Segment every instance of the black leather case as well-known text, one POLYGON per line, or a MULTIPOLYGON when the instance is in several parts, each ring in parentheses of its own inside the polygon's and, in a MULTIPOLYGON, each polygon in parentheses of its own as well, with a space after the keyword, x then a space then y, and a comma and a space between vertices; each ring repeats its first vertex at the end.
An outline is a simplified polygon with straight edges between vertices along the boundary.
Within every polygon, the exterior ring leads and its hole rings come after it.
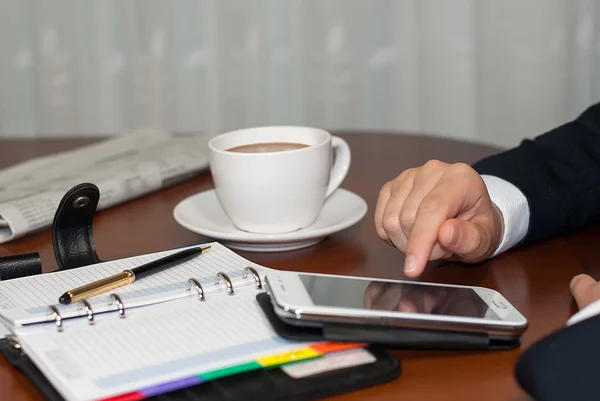
POLYGON ((8 280, 16 278, 34 275, 42 273, 42 265, 39 253, 35 252, 31 253, 21 254, 0 257, 0 280, 8 280))
POLYGON ((327 324, 322 327, 303 327, 287 324, 275 313, 269 295, 265 293, 259 293, 256 298, 271 325, 281 337, 293 340, 354 342, 374 344, 389 348, 418 349, 481 349, 492 350, 511 349, 519 346, 521 342, 517 339, 495 339, 484 333, 467 333, 448 331, 422 330, 393 327, 339 324, 327 324))

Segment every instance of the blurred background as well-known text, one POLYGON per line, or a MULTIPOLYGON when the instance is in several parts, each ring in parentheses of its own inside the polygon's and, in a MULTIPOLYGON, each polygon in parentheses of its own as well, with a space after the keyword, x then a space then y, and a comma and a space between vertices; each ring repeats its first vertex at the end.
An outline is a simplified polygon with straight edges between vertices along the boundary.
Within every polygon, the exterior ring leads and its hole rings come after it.
POLYGON ((173 132, 217 132, 242 127, 277 124, 311 125, 333 130, 404 132, 445 136, 504 146, 515 146, 522 138, 535 136, 574 117, 600 98, 600 2, 593 0, 109 0, 97 1, 63 0, 0 0, 0 136, 16 138, 118 134, 140 126, 157 126, 173 132))

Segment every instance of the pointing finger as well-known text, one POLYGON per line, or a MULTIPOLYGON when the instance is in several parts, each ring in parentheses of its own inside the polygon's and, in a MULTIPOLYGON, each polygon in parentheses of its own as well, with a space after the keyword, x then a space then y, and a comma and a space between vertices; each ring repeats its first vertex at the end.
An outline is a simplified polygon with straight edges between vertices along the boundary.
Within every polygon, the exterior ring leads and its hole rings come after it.
POLYGON ((462 210, 474 205, 479 196, 475 191, 469 191, 469 180, 457 180, 452 174, 446 174, 432 191, 424 198, 419 207, 413 228, 408 239, 405 267, 405 274, 412 277, 420 275, 430 257, 433 248, 438 239, 438 234, 441 226, 447 219, 457 217, 462 210))

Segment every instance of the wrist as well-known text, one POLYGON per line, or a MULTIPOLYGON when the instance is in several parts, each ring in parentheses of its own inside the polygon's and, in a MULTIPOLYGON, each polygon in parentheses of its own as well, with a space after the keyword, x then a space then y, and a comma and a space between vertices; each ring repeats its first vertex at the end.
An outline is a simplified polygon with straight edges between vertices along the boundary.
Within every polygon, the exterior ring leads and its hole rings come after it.
POLYGON ((484 180, 492 205, 494 217, 494 225, 493 240, 495 248, 491 256, 495 256, 515 246, 525 238, 528 230, 530 214, 529 207, 527 199, 520 189, 513 184, 498 177, 486 175, 482 175, 482 179, 484 180), (501 238, 497 243, 497 237, 501 238))
POLYGON ((493 218, 493 226, 492 241, 491 248, 489 254, 491 255, 495 253, 501 243, 504 236, 505 227, 504 224, 504 218, 502 212, 494 202, 492 202, 493 218))

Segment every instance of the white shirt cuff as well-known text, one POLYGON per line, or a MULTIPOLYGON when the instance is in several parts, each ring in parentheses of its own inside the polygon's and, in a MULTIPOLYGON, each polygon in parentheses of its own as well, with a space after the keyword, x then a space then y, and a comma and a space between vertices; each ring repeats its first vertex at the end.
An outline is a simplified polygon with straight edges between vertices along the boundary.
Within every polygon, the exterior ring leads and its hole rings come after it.
MULTIPOLYGON (((495 256, 511 248, 524 238, 528 230, 530 214, 529 207, 526 199, 522 192, 515 186, 507 181, 497 177, 489 175, 482 175, 491 200, 499 209, 503 216, 504 222, 504 231, 502 240, 498 247, 492 256, 495 256)), ((575 314, 567 321, 566 326, 570 326, 589 318, 600 314, 600 300, 597 300, 579 311, 575 314)))
POLYGON ((594 316, 600 314, 600 300, 598 300, 588 305, 579 311, 575 314, 567 321, 566 326, 570 326, 577 323, 594 316))
POLYGON ((481 175, 487 189, 491 200, 498 208, 502 214, 504 222, 504 232, 500 244, 491 257, 495 256, 511 248, 521 241, 526 235, 529 225, 530 212, 527 200, 523 193, 513 184, 498 177, 487 175, 481 175))

